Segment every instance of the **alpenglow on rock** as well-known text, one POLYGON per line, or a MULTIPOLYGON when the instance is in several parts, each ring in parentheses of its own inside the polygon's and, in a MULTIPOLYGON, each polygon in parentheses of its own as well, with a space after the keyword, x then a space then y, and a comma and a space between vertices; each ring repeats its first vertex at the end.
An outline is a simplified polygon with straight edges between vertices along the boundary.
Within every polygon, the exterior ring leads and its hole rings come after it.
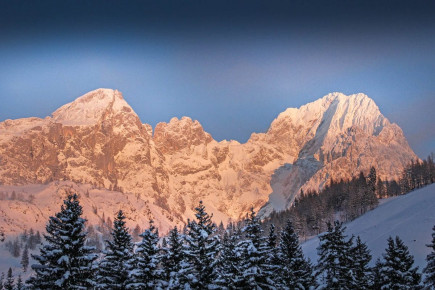
POLYGON ((38 198, 39 194, 46 197, 49 187, 55 196, 69 182, 89 185, 75 187, 87 195, 83 200, 84 214, 90 221, 99 221, 103 212, 107 217, 122 208, 130 219, 126 221, 133 227, 138 221, 153 219, 163 232, 176 224, 180 224, 193 217, 194 207, 202 200, 217 222, 237 219, 245 215, 252 206, 264 216, 273 210, 282 210, 289 206, 301 189, 320 189, 332 179, 347 179, 374 166, 382 179, 398 178, 404 166, 416 157, 398 126, 389 122, 380 112, 373 100, 363 94, 349 95, 333 93, 299 108, 288 108, 275 119, 266 133, 254 133, 244 145, 234 140, 217 142, 198 122, 187 117, 171 119, 169 123, 159 123, 153 131, 150 125, 143 123, 117 90, 99 89, 88 93, 54 112, 51 117, 8 120, 0 123, 0 190, 8 193, 14 191, 29 195, 31 191, 24 188, 33 188, 34 202, 0 200, 0 209, 5 213, 0 219, 6 222, 5 231, 19 231, 24 227, 14 211, 38 212, 41 222, 56 208, 51 202, 61 200, 61 196, 52 199, 38 198), (37 188, 28 184, 47 184, 37 188), (105 194, 112 197, 107 199, 101 197, 105 194))

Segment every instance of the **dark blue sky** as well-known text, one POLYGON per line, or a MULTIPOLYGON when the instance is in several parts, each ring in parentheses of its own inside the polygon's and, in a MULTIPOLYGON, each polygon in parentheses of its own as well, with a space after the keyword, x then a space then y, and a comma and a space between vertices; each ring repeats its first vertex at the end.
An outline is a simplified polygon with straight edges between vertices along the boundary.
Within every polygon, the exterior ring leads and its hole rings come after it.
POLYGON ((0 120, 34 116, 45 117, 60 106, 91 90, 101 87, 119 89, 143 121, 154 126, 159 122, 186 115, 199 120, 216 140, 233 139, 245 142, 252 132, 265 131, 274 118, 288 107, 297 107, 331 92, 338 91, 348 94, 362 92, 374 99, 385 116, 402 127, 412 147, 421 158, 435 149, 435 26, 432 1, 240 1, 235 4, 230 1, 65 1, 60 4, 55 1, 0 1, 0 120))

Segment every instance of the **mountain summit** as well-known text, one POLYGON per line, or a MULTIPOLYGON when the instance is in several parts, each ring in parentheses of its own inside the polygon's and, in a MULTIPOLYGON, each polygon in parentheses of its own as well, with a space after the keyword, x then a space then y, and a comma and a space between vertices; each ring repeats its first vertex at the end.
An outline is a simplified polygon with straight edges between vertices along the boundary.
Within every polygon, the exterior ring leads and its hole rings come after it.
POLYGON ((133 112, 132 108, 127 103, 119 91, 110 89, 97 89, 86 94, 72 102, 61 107, 52 114, 54 122, 64 124, 62 125, 77 126, 83 126, 92 125, 98 122, 109 113, 119 113, 120 111, 133 112))
MULTIPOLYGON (((83 208, 94 208, 84 214, 91 220, 98 220, 102 212, 109 217, 117 207, 132 215, 131 222, 153 218, 163 230, 192 218, 194 208, 201 199, 218 222, 241 218, 252 206, 263 215, 289 207, 301 189, 320 189, 332 179, 348 179, 362 171, 367 172, 372 165, 376 167, 378 175, 383 179, 399 178, 403 167, 416 157, 398 126, 389 122, 380 112, 374 101, 362 93, 348 96, 341 93, 331 93, 318 100, 298 108, 290 108, 278 115, 266 133, 253 133, 248 142, 241 144, 236 141, 217 142, 203 128, 200 123, 187 117, 171 119, 169 123, 159 123, 153 131, 150 125, 143 123, 117 90, 99 89, 88 93, 55 111, 51 117, 8 120, 0 123, 0 184, 12 186, 26 186, 44 183, 55 192, 59 192, 60 181, 71 181, 77 184, 89 184, 89 192, 114 191, 121 197, 117 204, 110 199, 92 200, 92 195, 83 201, 90 203, 83 208)), ((10 230, 18 230, 23 224, 12 222, 13 208, 22 208, 23 204, 15 206, 3 205, 1 209, 6 215, 2 218, 10 223, 10 230)), ((26 204, 28 211, 37 210, 48 216, 53 206, 39 204, 36 198, 34 204, 26 204)))

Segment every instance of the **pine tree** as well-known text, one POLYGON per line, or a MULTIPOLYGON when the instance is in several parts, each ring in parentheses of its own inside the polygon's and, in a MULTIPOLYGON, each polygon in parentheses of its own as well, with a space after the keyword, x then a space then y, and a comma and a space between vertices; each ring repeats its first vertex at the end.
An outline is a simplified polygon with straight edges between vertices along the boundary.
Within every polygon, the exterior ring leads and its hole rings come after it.
POLYGON ((356 244, 352 247, 350 252, 352 265, 352 269, 354 281, 354 287, 357 289, 369 289, 371 282, 372 269, 368 266, 372 258, 366 244, 362 242, 359 235, 356 240, 356 244))
POLYGON ((376 186, 376 190, 378 198, 385 198, 386 196, 386 190, 383 182, 380 177, 379 179, 378 177, 378 180, 376 186))
POLYGON ((279 282, 280 286, 290 289, 308 289, 316 286, 315 276, 313 274, 313 269, 311 264, 304 258, 302 250, 299 244, 299 239, 297 234, 294 230, 293 225, 290 219, 288 219, 285 227, 280 236, 278 259, 280 281, 279 282))
POLYGON ((369 191, 374 193, 376 189, 377 176, 376 175, 376 169, 372 166, 370 169, 370 174, 369 172, 367 184, 369 189, 369 191))
POLYGON ((132 238, 125 224, 125 216, 121 209, 117 214, 113 224, 114 227, 111 233, 112 241, 107 241, 107 245, 104 257, 100 262, 97 278, 98 283, 97 288, 102 289, 125 289, 127 280, 129 275, 129 271, 131 267, 129 263, 132 261, 133 255, 133 249, 132 238))
POLYGON ((151 289, 158 288, 159 284, 160 272, 157 268, 160 262, 160 258, 158 244, 159 239, 158 230, 154 226, 153 222, 151 219, 149 229, 145 230, 145 232, 141 234, 142 240, 138 245, 133 260, 134 269, 130 271, 130 276, 127 282, 127 289, 142 289, 146 288, 151 289))
POLYGON ((393 238, 389 237, 388 242, 388 246, 384 255, 383 254, 384 260, 381 272, 381 289, 417 289, 421 279, 421 275, 417 272, 419 267, 412 268, 414 261, 413 256, 409 254, 408 248, 397 235, 394 241, 393 238))
POLYGON ((218 244, 218 237, 214 234, 216 230, 216 226, 211 221, 212 216, 208 215, 201 200, 199 206, 195 208, 195 216, 197 221, 189 221, 188 226, 187 224, 186 246, 183 253, 191 266, 189 269, 185 268, 184 271, 191 287, 203 289, 213 286, 217 277, 217 273, 216 268, 217 264, 218 244))
POLYGON ((4 284, 4 274, 2 271, 0 278, 0 289, 3 289, 3 284, 4 286, 3 282, 4 284))
POLYGON ((261 228, 260 223, 253 208, 252 208, 245 222, 246 224, 243 230, 246 239, 239 244, 242 250, 242 260, 241 269, 243 272, 244 288, 259 289, 275 288, 274 287, 275 282, 269 277, 274 277, 270 271, 270 265, 268 264, 269 250, 266 238, 262 235, 263 232, 261 228))
POLYGON ((44 236, 47 243, 40 248, 40 255, 31 255, 38 263, 31 266, 36 275, 31 278, 26 282, 35 288, 62 288, 75 289, 93 286, 93 263, 98 256, 92 253, 93 249, 85 246, 86 234, 84 230, 86 220, 81 218, 82 210, 76 194, 70 194, 64 201, 60 212, 50 218, 46 228, 47 233, 44 236))
POLYGON ((243 279, 242 274, 241 267, 241 255, 240 248, 237 247, 237 244, 240 238, 240 231, 236 231, 226 230, 223 235, 221 251, 219 258, 219 263, 218 268, 219 275, 217 283, 221 288, 231 287, 231 286, 235 288, 241 284, 243 279))
POLYGON ((371 209, 377 206, 378 202, 378 200, 376 194, 376 187, 377 179, 376 170, 373 166, 370 168, 370 172, 368 176, 367 184, 368 190, 366 194, 367 205, 368 205, 370 209, 371 209))
POLYGON ((36 246, 35 236, 33 228, 30 228, 27 241, 27 244, 30 249, 34 250, 36 246))
POLYGON ((10 267, 8 270, 6 281, 5 281, 3 286, 5 290, 13 290, 14 288, 14 279, 12 274, 12 270, 10 267))
POLYGON ((18 238, 16 238, 13 243, 12 250, 12 255, 17 258, 18 257, 20 256, 20 244, 18 238))
POLYGON ((17 281, 16 286, 16 290, 20 290, 24 289, 23 281, 22 280, 21 275, 19 275, 17 281))
POLYGON ((371 285, 370 289, 381 289, 382 285, 382 276, 381 272, 383 265, 379 257, 376 261, 375 265, 372 269, 371 278, 372 278, 371 285))
POLYGON ((23 271, 26 272, 29 264, 29 259, 28 246, 26 245, 22 253, 21 264, 23 268, 23 271))
POLYGON ((20 237, 21 237, 21 240, 23 244, 26 244, 27 242, 28 236, 27 229, 25 229, 23 233, 22 233, 20 237))
POLYGON ((167 242, 167 246, 163 248, 163 256, 162 261, 164 273, 163 274, 163 279, 168 282, 168 289, 176 289, 180 288, 180 274, 181 266, 183 259, 183 242, 182 238, 179 233, 177 227, 174 227, 169 233, 168 241, 167 242))
POLYGON ((328 229, 327 233, 319 237, 320 241, 320 244, 318 248, 319 255, 319 259, 317 267, 318 274, 322 275, 323 282, 326 284, 326 289, 353 289, 353 282, 351 270, 351 266, 352 262, 350 258, 350 251, 352 243, 352 238, 346 241, 346 237, 344 234, 345 229, 340 222, 335 221, 333 226, 328 222, 328 229))
POLYGON ((267 245, 269 249, 268 263, 272 266, 273 266, 272 271, 276 270, 278 267, 276 265, 278 261, 278 253, 277 242, 278 238, 276 233, 275 232, 275 226, 274 224, 270 224, 269 229, 269 233, 267 241, 267 245))
POLYGON ((432 242, 430 244, 426 245, 432 249, 431 253, 428 254, 426 258, 427 264, 423 271, 425 275, 425 277, 424 281, 426 286, 431 287, 435 290, 435 225, 433 228, 432 238, 432 242))

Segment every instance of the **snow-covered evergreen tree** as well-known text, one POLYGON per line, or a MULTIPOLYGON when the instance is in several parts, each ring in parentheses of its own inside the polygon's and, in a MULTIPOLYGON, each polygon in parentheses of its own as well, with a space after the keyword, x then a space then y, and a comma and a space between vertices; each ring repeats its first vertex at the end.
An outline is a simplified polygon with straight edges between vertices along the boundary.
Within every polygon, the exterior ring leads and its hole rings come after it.
POLYGON ((426 258, 427 264, 423 271, 425 275, 425 280, 424 278, 425 286, 430 287, 432 287, 432 289, 435 289, 435 225, 433 228, 432 238, 432 242, 430 244, 426 245, 432 249, 431 253, 428 254, 426 258))
POLYGON ((382 276, 381 272, 383 265, 379 257, 376 261, 375 265, 372 269, 371 278, 372 278, 371 285, 370 289, 381 289, 382 283, 382 276))
POLYGON ((187 228, 187 235, 185 236, 186 246, 183 251, 183 253, 190 265, 190 267, 184 267, 183 271, 189 285, 193 288, 205 289, 213 286, 217 278, 217 265, 218 261, 217 257, 219 244, 218 237, 215 235, 216 227, 211 220, 212 216, 208 215, 201 200, 199 206, 195 208, 195 216, 197 221, 189 221, 187 228))
POLYGON ((21 290, 24 289, 23 281, 22 280, 21 275, 19 275, 17 279, 16 285, 15 289, 17 290, 21 290))
POLYGON ((218 269, 219 275, 217 283, 221 288, 233 287, 235 288, 241 284, 243 280, 241 269, 241 253, 240 249, 237 245, 240 238, 240 231, 237 230, 233 231, 227 229, 223 235, 218 269))
POLYGON ((182 237, 178 231, 177 227, 174 227, 169 233, 167 240, 167 246, 163 248, 163 255, 162 259, 163 271, 163 278, 167 283, 167 289, 179 289, 181 284, 182 278, 180 272, 182 268, 183 256, 183 241, 182 237))
POLYGON ((11 267, 10 269, 9 267, 6 280, 3 285, 4 289, 7 290, 13 290, 14 288, 14 280, 11 267))
POLYGON ((78 289, 90 287, 94 285, 93 277, 94 275, 93 263, 97 257, 93 252, 93 248, 85 246, 86 235, 85 228, 85 219, 81 218, 82 213, 82 209, 76 194, 69 194, 61 208, 61 211, 54 216, 50 218, 46 228, 47 234, 43 234, 47 243, 40 248, 40 255, 31 255, 39 263, 32 265, 32 269, 36 272, 34 276, 30 277, 27 283, 33 288, 50 289, 48 288, 78 289))
POLYGON ((258 289, 274 289, 275 283, 272 279, 273 275, 270 270, 271 266, 268 262, 268 258, 270 255, 270 248, 268 247, 267 238, 262 235, 263 232, 261 228, 260 223, 253 208, 245 221, 246 225, 243 230, 245 236, 245 240, 238 244, 242 251, 242 260, 241 269, 243 272, 243 288, 258 289))
POLYGON ((369 289, 372 282, 372 270, 369 266, 372 257, 368 248, 366 244, 362 242, 358 235, 355 245, 351 249, 350 253, 352 265, 353 281, 355 289, 369 289))
POLYGON ((133 257, 133 249, 132 238, 125 224, 125 216, 121 209, 117 214, 117 215, 113 223, 113 229, 111 233, 112 240, 106 241, 107 243, 105 254, 99 265, 99 270, 97 275, 98 289, 125 289, 131 267, 130 263, 133 257))
POLYGON ((294 289, 308 289, 316 286, 316 283, 312 265, 304 258, 302 250, 299 244, 299 238, 293 227, 292 222, 288 219, 285 227, 281 233, 278 250, 279 280, 279 286, 283 288, 294 289))
POLYGON ((381 289, 418 289, 421 278, 421 276, 418 272, 418 267, 413 268, 414 258, 409 252, 407 247, 397 235, 396 238, 389 237, 388 242, 388 246, 384 255, 383 256, 385 261, 383 262, 381 272, 381 289))
POLYGON ((273 273, 277 272, 279 259, 278 258, 278 249, 277 245, 278 241, 278 237, 275 231, 275 228, 274 224, 270 224, 269 230, 269 234, 267 240, 268 252, 269 250, 268 259, 268 264, 269 264, 271 268, 269 270, 273 272, 273 273))
POLYGON ((373 166, 370 168, 370 172, 367 178, 367 193, 366 191, 363 201, 364 199, 365 206, 368 206, 369 209, 376 207, 378 203, 378 199, 376 195, 376 185, 377 179, 376 170, 373 166))
POLYGON ((318 273, 323 280, 326 289, 353 289, 353 281, 351 269, 352 262, 351 259, 350 251, 353 239, 346 240, 346 236, 344 234, 345 229, 340 222, 335 221, 333 226, 328 222, 328 229, 327 233, 319 237, 320 240, 320 244, 318 248, 319 258, 317 267, 318 273))
POLYGON ((373 193, 376 191, 376 186, 377 178, 376 171, 375 167, 372 166, 370 169, 370 172, 367 178, 367 183, 369 191, 373 193))
POLYGON ((139 235, 143 240, 137 244, 136 252, 134 256, 131 264, 133 268, 130 272, 129 278, 127 282, 127 289, 152 289, 157 288, 160 284, 161 273, 158 269, 161 257, 159 253, 158 243, 159 239, 158 231, 154 226, 153 222, 151 219, 149 229, 144 230, 146 231, 139 235))
POLYGON ((23 271, 26 272, 29 264, 29 259, 28 246, 26 245, 22 253, 22 255, 21 262, 20 262, 23 268, 23 271))

